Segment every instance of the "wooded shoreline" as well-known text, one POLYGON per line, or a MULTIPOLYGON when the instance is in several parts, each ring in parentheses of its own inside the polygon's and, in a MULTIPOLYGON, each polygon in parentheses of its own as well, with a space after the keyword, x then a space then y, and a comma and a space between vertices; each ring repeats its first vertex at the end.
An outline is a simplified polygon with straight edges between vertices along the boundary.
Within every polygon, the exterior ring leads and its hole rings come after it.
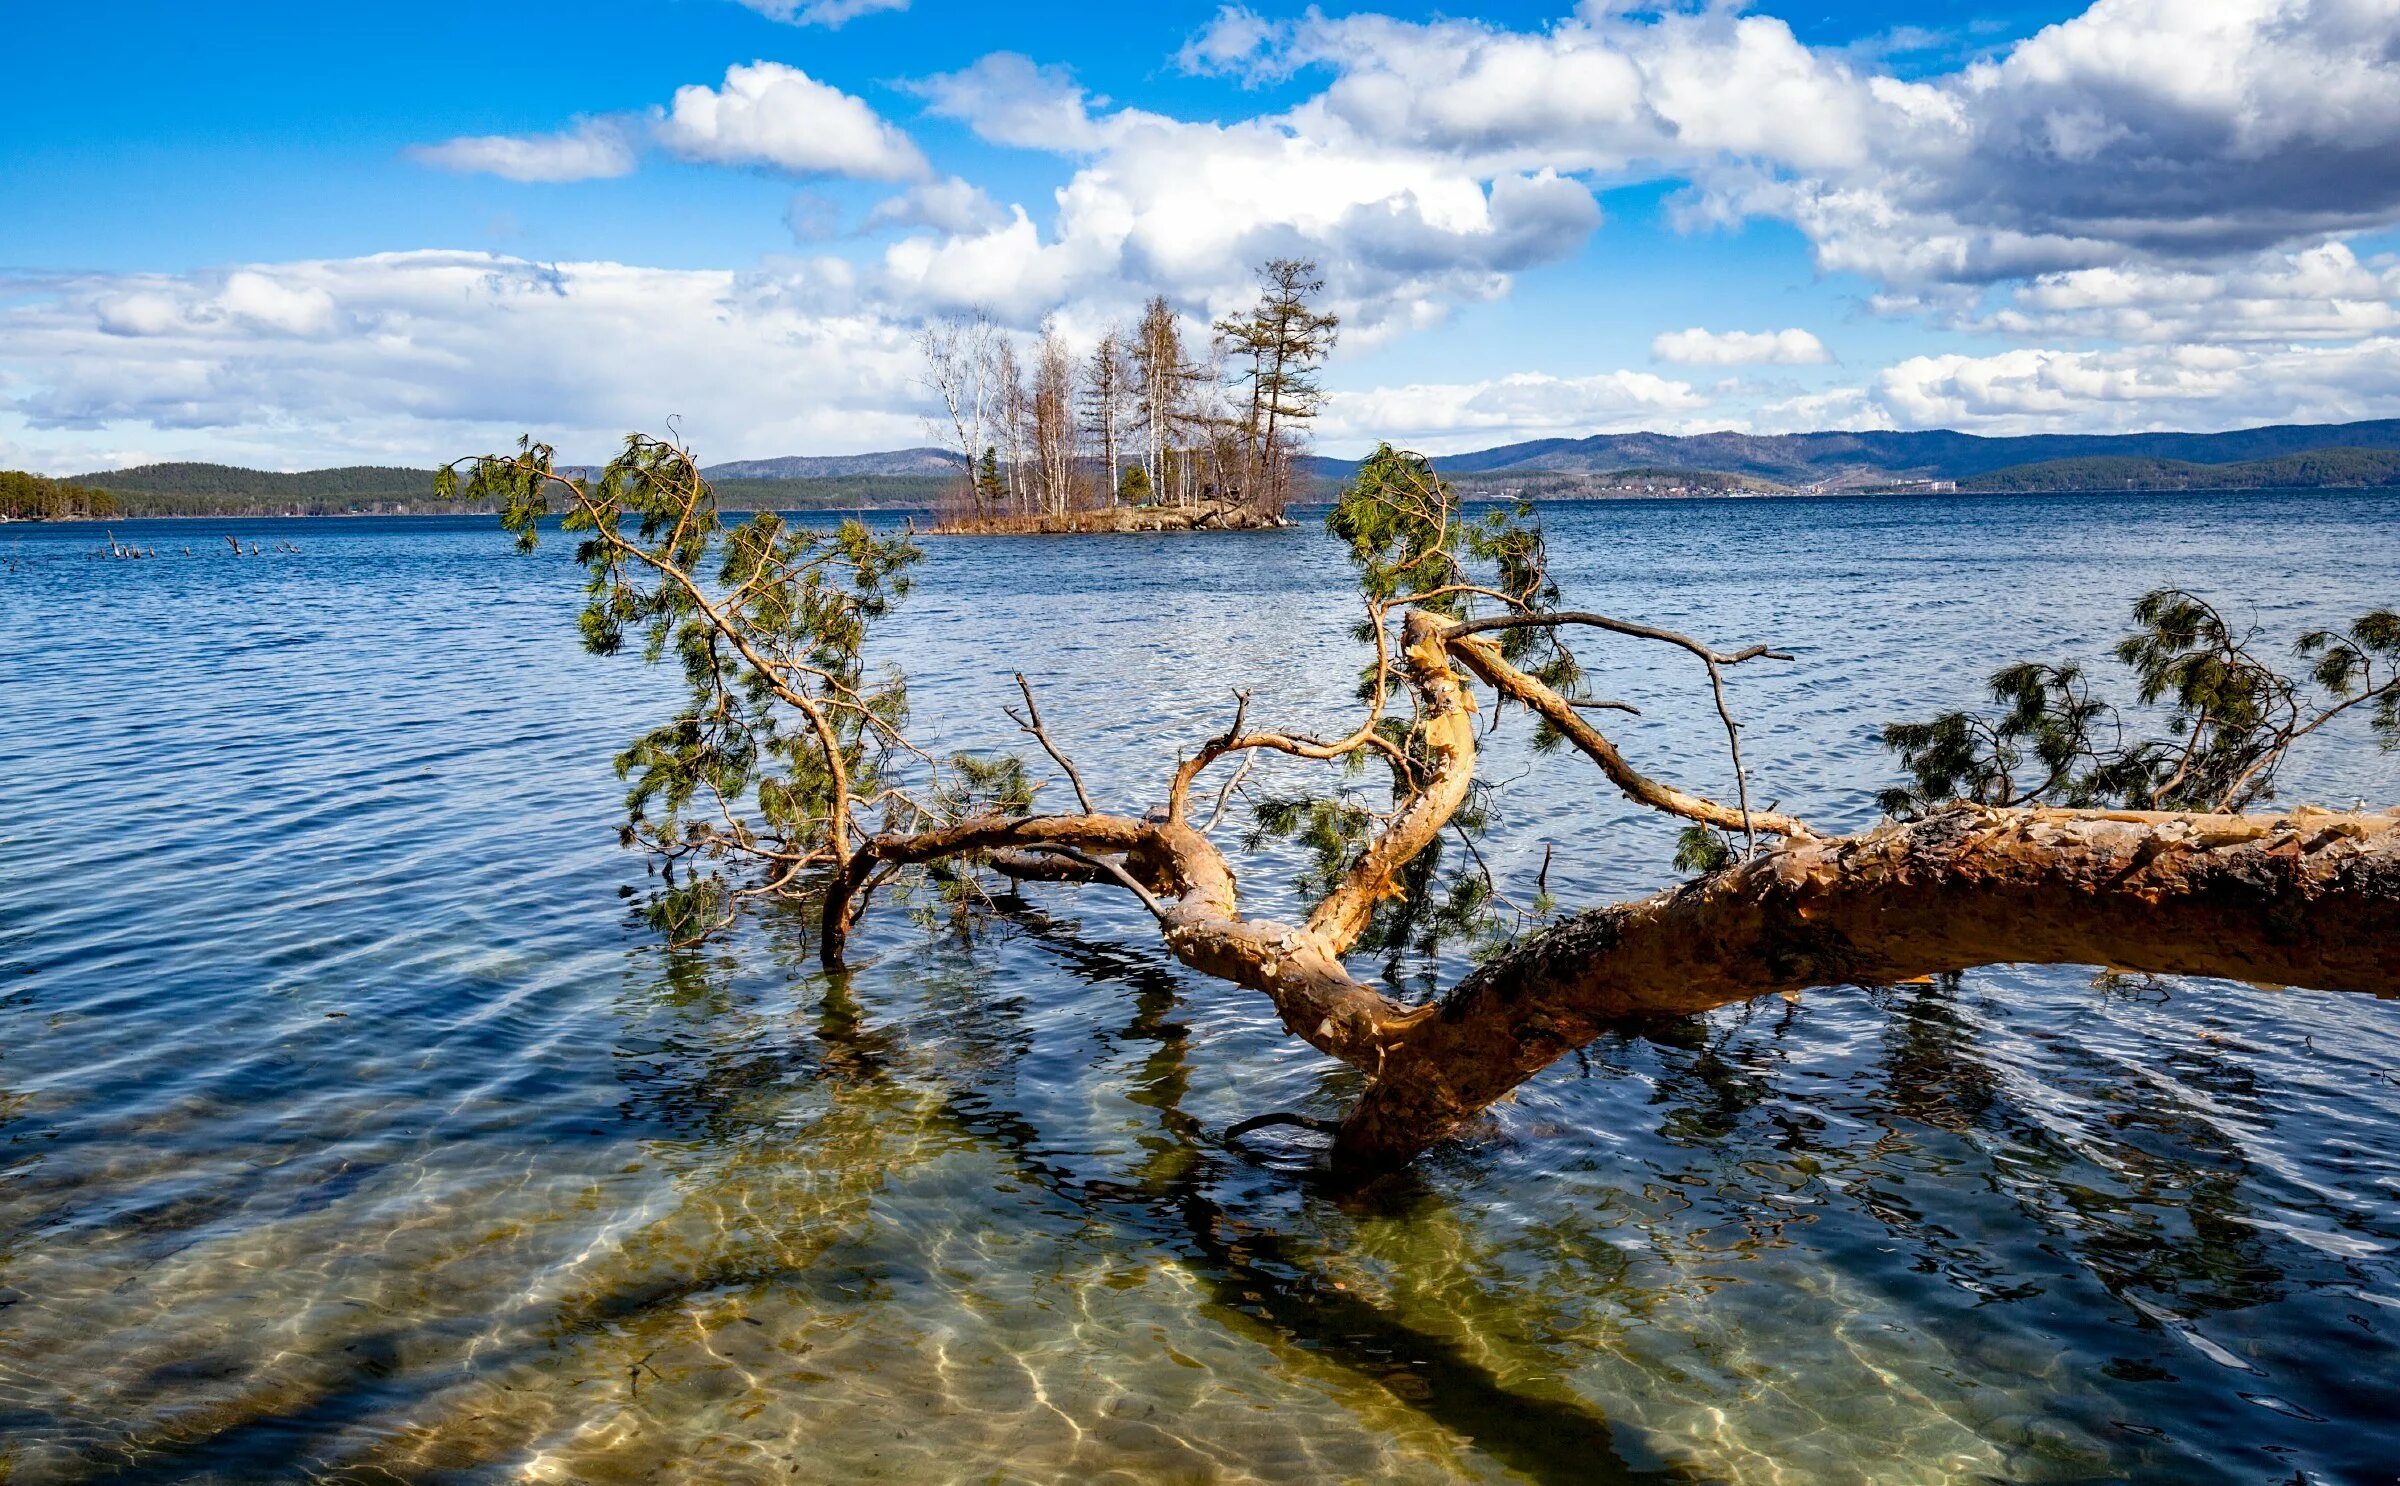
MULTIPOLYGON (((1285 514, 1238 506, 1211 505, 1194 508, 1163 506, 1127 506, 1048 513, 974 515, 949 512, 921 534, 939 536, 1101 535, 1283 530, 1298 525, 1285 514)), ((911 533, 919 531, 911 520, 911 533)))
MULTIPOLYGON (((1699 491, 1678 495, 1638 492, 1518 493, 1478 488, 1484 483, 1461 480, 1461 496, 1470 503, 1504 503, 1526 498, 1538 507, 1600 503, 1954 499, 1999 500, 2060 497, 2341 495, 2400 490, 2400 485, 2329 484, 2262 487, 2156 487, 2035 490, 1877 491, 1856 488, 1699 491)), ((1280 529, 1302 524, 1287 516, 1263 522, 1179 524, 1172 520, 1149 525, 1130 518, 1173 513, 1171 508, 1122 508, 1121 520, 1104 510, 1070 512, 1064 517, 993 517, 984 525, 954 522, 936 505, 864 505, 850 506, 726 505, 732 511, 770 510, 806 520, 872 515, 912 520, 919 535, 1060 535, 1280 529), (1102 518, 1095 524, 1075 524, 1082 518, 1102 518)), ((489 505, 428 503, 403 509, 345 510, 166 512, 119 511, 112 515, 0 516, 0 526, 100 525, 110 521, 179 522, 347 519, 419 519, 493 514, 489 505)), ((1312 507, 1329 504, 1339 492, 1332 488, 1296 503, 1312 507)))

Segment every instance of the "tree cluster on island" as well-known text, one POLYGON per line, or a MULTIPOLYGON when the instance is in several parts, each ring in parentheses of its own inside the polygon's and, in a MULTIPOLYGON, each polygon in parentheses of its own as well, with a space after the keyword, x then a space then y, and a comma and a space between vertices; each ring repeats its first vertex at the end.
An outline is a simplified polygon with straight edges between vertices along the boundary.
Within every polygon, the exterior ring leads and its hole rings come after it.
POLYGON ((588 577, 583 642, 605 656, 634 639, 651 663, 673 658, 687 683, 683 704, 619 756, 629 788, 622 838, 658 867, 645 913, 675 943, 699 942, 763 904, 811 914, 824 964, 837 969, 871 899, 899 894, 939 922, 1006 910, 1018 883, 1070 884, 1128 893, 1156 921, 1165 950, 1197 972, 1264 994, 1290 1034, 1364 1074, 1364 1090, 1339 1118, 1268 1111, 1225 1135, 1279 1122, 1328 1131, 1337 1174, 1370 1177, 1461 1131, 1525 1080, 1607 1032, 1803 987, 1891 984, 2003 962, 2070 965, 2400 995, 2400 811, 2263 809, 2291 750, 2339 721, 2360 717, 2387 748, 2400 744, 2400 614, 2386 608, 2295 638, 2301 672, 2279 670, 2259 638, 2195 595, 2168 589, 2142 599, 2118 654, 2161 732, 2146 736, 2073 665, 2012 664, 1992 678, 1996 715, 1967 709, 1886 730, 1910 780, 1884 797, 1885 825, 1838 836, 1755 800, 1726 681, 1737 668, 1793 659, 1767 642, 1727 647, 1640 621, 1566 608, 1530 505, 1472 516, 1423 458, 1384 447, 1366 461, 1327 519, 1357 573, 1365 664, 1354 726, 1331 736, 1257 723, 1236 691, 1228 725, 1167 761, 1155 797, 1099 802, 1020 674, 1018 723, 1074 801, 1038 809, 1034 759, 990 752, 946 753, 910 731, 906 676, 868 663, 870 636, 909 591, 917 546, 854 521, 820 532, 765 514, 729 527, 688 450, 638 435, 596 479, 564 476, 543 444, 477 460, 448 490, 495 502, 523 548, 558 501, 588 577), (1498 883, 1476 844, 1501 781, 1480 774, 1486 738, 1514 716, 1533 729, 1536 753, 1579 755, 1608 787, 1678 823, 1682 885, 1646 898, 1562 913, 1546 886, 1498 883), (1582 644, 1661 645, 1687 658, 1726 736, 1733 798, 1713 798, 1637 769, 1602 728, 1582 644), (1296 886, 1313 907, 1289 924, 1244 913, 1231 856, 1273 838, 1297 842, 1314 864, 1296 886), (1276 793, 1244 787, 1264 756, 1320 781, 1276 793), (1472 950, 1474 968, 1444 985, 1430 972, 1444 944, 1472 950))
POLYGON ((965 469, 945 502, 944 519, 953 529, 1064 528, 1080 513, 1169 507, 1196 525, 1207 515, 1274 524, 1299 488, 1306 430, 1323 405, 1318 374, 1335 341, 1339 318, 1316 306, 1325 284, 1308 261, 1278 258, 1261 265, 1261 293, 1254 307, 1216 322, 1204 357, 1189 346, 1181 321, 1163 295, 1150 300, 1136 323, 1105 328, 1089 352, 1078 356, 1051 318, 1028 347, 984 313, 952 315, 930 322, 919 338, 927 385, 941 409, 938 431, 960 455, 965 469))
POLYGON ((14 470, 0 470, 0 519, 15 521, 43 521, 100 519, 120 515, 120 507, 114 496, 108 491, 14 470))

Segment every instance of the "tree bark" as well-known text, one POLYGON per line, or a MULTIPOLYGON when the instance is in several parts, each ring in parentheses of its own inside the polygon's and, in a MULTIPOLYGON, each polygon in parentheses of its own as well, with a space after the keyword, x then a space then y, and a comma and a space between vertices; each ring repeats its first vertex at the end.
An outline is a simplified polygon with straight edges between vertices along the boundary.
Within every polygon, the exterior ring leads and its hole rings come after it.
POLYGON ((2075 964, 2392 996, 2400 993, 2400 815, 2354 815, 2302 809, 2279 817, 1961 807, 1859 837, 1798 839, 1744 863, 1652 898, 1583 913, 1520 943, 1480 967, 1385 1053, 1385 1067, 1345 1122, 1335 1145, 1339 1164, 1362 1173, 1392 1168, 1451 1133, 1523 1081, 1616 1022, 1698 1012, 1767 993, 1838 984, 1879 984, 1995 963, 2075 964))
POLYGON ((1351 975, 1341 960, 1408 863, 1429 846, 1464 801, 1476 767, 1475 699, 1452 660, 1550 719, 1628 795, 1671 814, 1730 827, 1739 813, 1640 775, 1554 691, 1505 662, 1494 645, 1420 609, 1405 615, 1398 671, 1416 702, 1417 724, 1406 798, 1303 926, 1243 918, 1227 860, 1185 817, 1187 796, 1201 771, 1240 748, 1340 757, 1358 740, 1315 746, 1235 726, 1177 770, 1166 811, 1147 819, 1100 814, 970 820, 938 831, 870 839, 842 867, 824 906, 823 956, 838 965, 858 898, 892 868, 971 853, 1020 878, 1125 885, 1143 896, 1172 952, 1192 969, 1267 994, 1287 1030, 1372 1079, 1335 1140, 1336 1167, 1358 1177, 1394 1168, 1447 1137, 1543 1068, 1617 1024, 1699 1012, 1765 994, 1827 985, 1881 984, 1995 963, 2071 964, 2400 995, 2400 814, 2346 814, 2303 808, 2276 817, 1961 806, 1855 837, 1820 837, 1789 817, 1753 811, 1752 825, 1787 838, 1753 858, 1665 893, 1579 914, 1500 952, 1435 1005, 1403 1006, 1351 975))

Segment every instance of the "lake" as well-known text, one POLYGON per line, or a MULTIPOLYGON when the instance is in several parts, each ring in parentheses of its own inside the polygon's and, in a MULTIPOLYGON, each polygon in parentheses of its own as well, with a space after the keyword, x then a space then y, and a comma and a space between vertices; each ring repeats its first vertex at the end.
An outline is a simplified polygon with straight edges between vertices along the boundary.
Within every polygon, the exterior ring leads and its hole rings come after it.
MULTIPOLYGON (((2388 1481, 2400 1443, 2400 1004, 2201 981, 2097 983, 2089 970, 1992 968, 1943 986, 1776 997, 1561 1062, 1475 1133, 1362 1197, 1326 1189, 1297 1141, 1219 1138, 1251 1113, 1341 1109, 1356 1076, 1282 1034, 1265 1000, 1187 973, 1124 894, 1037 887, 969 941, 879 901, 844 978, 825 977, 798 925, 765 915, 702 952, 669 952, 628 916, 644 867, 618 847, 613 751, 670 702, 668 679, 576 648, 577 573, 559 541, 524 559, 489 520, 118 522, 157 561, 102 561, 97 527, 0 528, 0 1480, 25 1481, 2174 1481, 2388 1481)), ((1864 828, 1893 772, 1878 726, 1978 700, 1979 677, 2014 657, 2104 657, 2136 595, 2171 581, 2217 596, 2279 640, 2400 600, 2400 492, 2067 498, 1675 501, 1557 505, 1544 516, 1571 603, 1797 656, 1733 673, 1756 794, 1825 828, 1864 828)), ((1021 667, 1103 805, 1139 810, 1247 686, 1256 722, 1336 724, 1360 664, 1345 562, 1308 526, 1272 535, 936 540, 882 653, 911 673, 919 738, 948 748, 1024 746, 1001 711, 1021 667)), ((1578 906, 1671 883, 1672 825, 1627 805, 1577 759, 1529 753, 1520 718, 1493 743, 1492 867, 1522 894, 1552 848, 1551 891, 1578 906)), ((1704 680, 1676 652, 1586 643, 1597 690, 1643 709, 1608 725, 1637 767, 1708 792, 1731 786, 1704 680)), ((2400 764, 2359 727, 2304 745, 2284 799, 2400 804, 2400 764)), ((1237 853, 1252 912, 1291 912, 1294 854, 1237 853)))

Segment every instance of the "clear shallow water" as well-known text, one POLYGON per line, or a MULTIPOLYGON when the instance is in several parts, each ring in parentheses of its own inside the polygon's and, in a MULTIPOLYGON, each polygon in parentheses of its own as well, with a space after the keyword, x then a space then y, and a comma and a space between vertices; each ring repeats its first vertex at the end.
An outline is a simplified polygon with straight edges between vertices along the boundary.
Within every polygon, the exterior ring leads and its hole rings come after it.
MULTIPOLYGON (((483 521, 122 524, 159 562, 94 562, 87 529, 0 529, 0 997, 0 1479, 212 1481, 1086 1480, 2383 1481, 2400 1456, 2400 1004, 2197 982, 2096 990, 2087 972, 1991 969, 1944 990, 1831 991, 1729 1011, 1655 1040, 1605 1040, 1529 1087, 1482 1133, 1362 1201, 1328 1197, 1294 1156, 1230 1152, 1214 1133, 1266 1108, 1337 1110, 1352 1077, 1281 1035, 1262 1001, 1188 975, 1116 896, 1046 890, 972 946, 929 937, 886 906, 852 976, 829 982, 789 926, 763 921, 704 954, 672 956, 625 922, 610 754, 662 698, 658 677, 576 652, 564 552, 519 560, 483 521), (301 550, 235 561, 217 526, 301 550)), ((1553 508, 1553 544, 1576 601, 1799 655, 1736 685, 1762 794, 1827 826, 1864 825, 1888 772, 1875 727, 1970 698, 1980 673, 2019 654, 2100 654, 2133 596, 2157 582, 2279 596, 2256 617, 2281 635, 2400 598, 2400 495, 1631 504, 1553 508)), ((1248 684, 1260 718, 1330 722, 1353 674, 1344 569, 1326 538, 1290 535, 937 543, 890 653, 912 672, 921 734, 951 746, 1014 743, 999 708, 1020 665, 1105 802, 1138 807, 1248 684)), ((1549 759, 1505 795, 1491 855, 1521 891, 1550 843, 1569 904, 1668 882, 1672 832, 1549 759)), ((1683 783, 1725 787, 1704 699, 1670 656, 1591 649, 1606 689, 1645 707, 1616 731, 1632 757, 1683 783)), ((2301 758, 2286 798, 2400 803, 2400 761, 2346 736, 2301 758)), ((1258 911, 1276 911, 1295 864, 1267 856, 1244 873, 1258 911)))

